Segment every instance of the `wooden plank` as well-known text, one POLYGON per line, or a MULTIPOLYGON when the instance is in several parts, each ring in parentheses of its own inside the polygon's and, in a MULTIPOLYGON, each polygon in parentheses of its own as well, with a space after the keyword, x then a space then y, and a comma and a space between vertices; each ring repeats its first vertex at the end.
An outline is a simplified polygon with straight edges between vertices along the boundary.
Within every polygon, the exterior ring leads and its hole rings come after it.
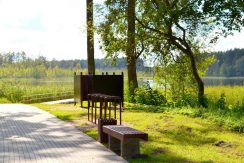
POLYGON ((110 125, 106 126, 103 126, 103 132, 107 133, 107 134, 112 136, 120 140, 123 140, 131 138, 137 138, 144 139, 142 140, 148 141, 148 134, 137 130, 129 127, 123 126, 119 126, 110 125))

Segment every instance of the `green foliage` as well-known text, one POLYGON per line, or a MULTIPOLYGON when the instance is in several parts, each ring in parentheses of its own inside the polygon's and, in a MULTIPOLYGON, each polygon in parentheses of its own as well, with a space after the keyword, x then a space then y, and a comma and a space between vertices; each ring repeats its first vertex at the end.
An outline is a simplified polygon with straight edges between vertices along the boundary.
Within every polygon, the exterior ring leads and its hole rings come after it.
POLYGON ((217 107, 221 109, 225 109, 226 107, 226 97, 224 93, 222 93, 218 101, 217 102, 217 107))
MULTIPOLYGON (((209 86, 205 88, 206 97, 208 98, 210 106, 211 104, 214 105, 216 105, 213 103, 215 103, 220 99, 221 95, 222 94, 226 95, 225 96, 226 107, 229 108, 238 108, 244 104, 244 87, 242 86, 209 86)), ((215 106, 211 106, 209 107, 213 107, 215 106)))
POLYGON ((11 101, 10 101, 6 98, 1 98, 1 95, 0 98, 0 104, 7 103, 11 103, 11 101))
MULTIPOLYGON (((188 105, 191 106, 197 106, 198 104, 196 93, 198 89, 197 84, 192 74, 192 70, 189 62, 189 58, 186 57, 186 56, 182 56, 177 58, 177 60, 168 60, 168 62, 164 62, 164 64, 160 64, 154 68, 154 78, 157 82, 163 86, 165 96, 167 97, 168 101, 172 101, 173 106, 179 107, 188 105)), ((198 65, 198 73, 202 76, 204 76, 206 72, 208 67, 214 60, 213 58, 201 53, 197 54, 196 52, 195 56, 197 60, 196 64, 198 65)))
POLYGON ((186 62, 180 63, 176 62, 178 63, 173 63, 162 66, 155 67, 155 74, 154 78, 157 82, 163 86, 164 92, 167 98, 171 100, 172 101, 176 101, 178 100, 187 93, 196 90, 197 88, 188 65, 186 62))
POLYGON ((244 106, 242 105, 237 108, 233 109, 226 108, 224 109, 219 108, 214 106, 203 109, 204 108, 198 109, 200 108, 187 108, 175 109, 175 112, 193 117, 199 117, 213 121, 223 127, 230 130, 242 133, 244 133, 244 123, 243 125, 244 119, 244 112, 243 110, 244 106))
MULTIPOLYGON (((224 86, 220 86, 218 87, 207 87, 206 90, 207 94, 205 98, 206 102, 209 106, 206 108, 198 107, 198 100, 196 95, 192 94, 185 94, 180 98, 176 101, 169 101, 163 106, 156 106, 141 104, 127 104, 128 110, 151 112, 159 112, 163 113, 168 111, 186 115, 192 117, 199 117, 213 121, 222 126, 230 130, 240 132, 244 132, 244 86, 227 87, 229 86, 222 87, 224 86)), ((148 100, 142 96, 147 94, 145 87, 139 97, 143 100, 148 100)))
POLYGON ((128 82, 125 82, 124 85, 124 97, 126 102, 134 103, 135 101, 134 95, 130 94, 128 84, 125 84, 128 82))
POLYGON ((196 95, 190 94, 189 93, 187 94, 182 95, 182 97, 178 100, 176 101, 175 106, 176 107, 182 107, 186 106, 195 107, 199 105, 198 101, 198 97, 196 95))
POLYGON ((165 97, 157 90, 150 88, 149 84, 147 84, 143 86, 136 89, 135 92, 135 102, 140 104, 153 105, 157 106, 161 105, 165 105, 167 101, 165 97))
MULTIPOLYGON (((19 80, 13 79, 8 79, 0 80, 0 98, 5 98, 9 101, 14 103, 19 102, 21 102, 24 98, 24 96, 29 96, 30 99, 35 98, 34 95, 39 94, 43 95, 46 99, 46 94, 48 94, 53 97, 58 95, 63 92, 73 92, 73 86, 72 77, 68 82, 66 78, 60 78, 55 80, 58 80, 56 81, 52 81, 46 80, 48 81, 43 80, 29 79, 17 79, 19 80)), ((39 96, 39 98, 42 98, 42 96, 39 96)))
POLYGON ((20 86, 13 84, 15 83, 7 83, 3 82, 5 83, 0 83, 1 87, 1 97, 5 97, 8 100, 14 103, 19 102, 20 102, 24 93, 24 92, 23 88, 19 87, 20 86))
MULTIPOLYGON (((129 49, 138 52, 138 56, 145 52, 145 57, 150 57, 151 54, 155 58, 164 60, 166 65, 173 60, 177 60, 186 57, 189 59, 185 60, 189 65, 195 81, 197 82, 199 103, 203 106, 205 106, 203 99, 204 97, 204 86, 200 77, 206 72, 201 70, 201 65, 199 61, 203 60, 206 54, 202 55, 210 44, 216 41, 220 35, 227 36, 236 30, 240 30, 243 25, 243 8, 238 0, 232 2, 232 3, 220 1, 190 1, 180 0, 178 1, 137 1, 135 9, 136 11, 136 36, 135 49, 129 49)), ((109 0, 105 1, 103 10, 98 11, 105 15, 99 22, 100 24, 98 32, 101 37, 103 48, 107 53, 107 56, 116 58, 119 55, 124 54, 127 44, 128 44, 126 35, 128 31, 126 31, 128 23, 126 25, 126 11, 128 3, 124 1, 109 0)), ((183 65, 183 69, 188 69, 187 65, 183 65)), ((180 91, 177 90, 171 93, 176 94, 180 91)), ((181 91, 185 90, 184 84, 181 91)), ((176 84, 181 85, 180 83, 176 82, 176 84)), ((175 87, 169 87, 173 89, 175 87)))

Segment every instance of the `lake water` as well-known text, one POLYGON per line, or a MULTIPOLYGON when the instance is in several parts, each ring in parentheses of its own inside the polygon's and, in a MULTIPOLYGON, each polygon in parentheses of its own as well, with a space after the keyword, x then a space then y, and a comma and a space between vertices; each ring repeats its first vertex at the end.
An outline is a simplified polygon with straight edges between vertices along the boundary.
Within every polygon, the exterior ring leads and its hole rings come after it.
MULTIPOLYGON (((204 77, 203 79, 205 86, 222 86, 227 85, 231 86, 235 85, 244 86, 244 77, 204 77)), ((139 81, 139 85, 142 85, 143 83, 147 83, 152 87, 156 86, 156 82, 153 80, 141 80, 143 81, 139 81)))
POLYGON ((203 77, 204 84, 207 85, 211 86, 224 85, 237 85, 244 86, 244 77, 205 77, 204 79, 203 77))

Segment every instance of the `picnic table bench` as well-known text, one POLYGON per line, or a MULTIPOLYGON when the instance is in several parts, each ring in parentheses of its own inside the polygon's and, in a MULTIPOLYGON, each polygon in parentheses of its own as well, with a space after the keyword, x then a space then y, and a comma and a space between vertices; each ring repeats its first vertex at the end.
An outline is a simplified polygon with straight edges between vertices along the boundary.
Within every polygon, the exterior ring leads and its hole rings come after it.
POLYGON ((127 159, 135 156, 139 156, 140 155, 140 151, 139 140, 141 139, 145 141, 148 141, 148 134, 134 129, 129 127, 117 125, 106 125, 108 126, 103 126, 103 132, 107 134, 108 134, 109 149, 115 152, 116 153, 118 153, 123 157, 127 159))

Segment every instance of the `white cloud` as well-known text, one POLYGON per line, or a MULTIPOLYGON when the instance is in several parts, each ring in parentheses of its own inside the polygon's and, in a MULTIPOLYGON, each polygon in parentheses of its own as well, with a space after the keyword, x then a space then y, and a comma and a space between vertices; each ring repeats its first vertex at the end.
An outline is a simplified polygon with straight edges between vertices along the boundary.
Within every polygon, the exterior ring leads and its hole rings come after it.
MULTIPOLYGON (((0 0, 0 52, 17 51, 25 51, 29 55, 36 56, 43 55, 50 59, 54 58, 59 59, 86 59, 86 32, 85 28, 86 14, 86 0, 0 0)), ((244 32, 235 36, 220 40, 214 49, 217 50, 224 50, 237 47, 244 48, 244 32)), ((95 57, 100 58, 104 56, 96 44, 95 51, 95 57)), ((101 4, 102 0, 95 0, 94 2, 101 4)), ((98 43, 96 39, 95 43, 98 43)))
MULTIPOLYGON (((43 55, 50 59, 54 58, 61 59, 73 59, 86 58, 86 36, 85 32, 86 10, 86 0, 0 0, 0 51, 24 51, 31 56, 43 55)), ((95 56, 98 57, 102 57, 101 54, 95 56)))
POLYGON ((220 38, 220 39, 214 48, 215 51, 224 51, 236 48, 244 48, 244 29, 240 32, 235 32, 233 36, 229 36, 226 38, 221 37, 223 38, 220 38))

